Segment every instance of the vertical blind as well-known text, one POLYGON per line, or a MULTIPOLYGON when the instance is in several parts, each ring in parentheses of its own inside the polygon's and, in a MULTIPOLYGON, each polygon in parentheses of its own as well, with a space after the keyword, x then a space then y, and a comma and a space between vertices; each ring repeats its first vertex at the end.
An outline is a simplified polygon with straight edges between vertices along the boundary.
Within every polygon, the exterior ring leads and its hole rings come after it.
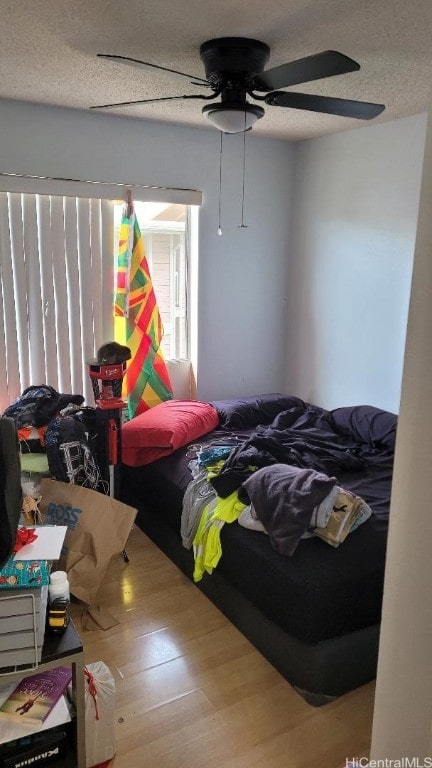
POLYGON ((62 393, 83 394, 88 405, 94 401, 86 362, 94 357, 97 349, 105 340, 113 338, 113 214, 111 200, 0 192, 0 317, 3 321, 0 331, 0 413, 30 385, 49 384, 62 393))

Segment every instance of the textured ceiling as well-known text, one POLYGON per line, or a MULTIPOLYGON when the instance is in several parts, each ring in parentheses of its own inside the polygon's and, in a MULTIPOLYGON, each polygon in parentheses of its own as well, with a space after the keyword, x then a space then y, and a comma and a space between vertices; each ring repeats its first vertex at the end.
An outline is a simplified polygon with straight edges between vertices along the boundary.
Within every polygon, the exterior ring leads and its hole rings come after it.
MULTIPOLYGON (((304 92, 386 104, 386 111, 371 123, 376 123, 423 111, 427 108, 432 88, 432 0, 251 0, 121 0, 0 0, 0 97, 84 109, 94 104, 202 92, 198 88, 165 75, 145 71, 96 58, 96 53, 109 53, 142 59, 203 77, 204 72, 199 55, 199 44, 213 37, 230 36, 252 37, 267 43, 272 51, 267 69, 327 49, 337 50, 360 62, 360 71, 292 88, 304 92)), ((265 115, 253 128, 254 134, 294 140, 346 130, 363 125, 363 121, 267 106, 265 115)), ((169 102, 109 110, 111 114, 204 127, 215 130, 201 112, 203 102, 191 100, 184 102, 169 102)))

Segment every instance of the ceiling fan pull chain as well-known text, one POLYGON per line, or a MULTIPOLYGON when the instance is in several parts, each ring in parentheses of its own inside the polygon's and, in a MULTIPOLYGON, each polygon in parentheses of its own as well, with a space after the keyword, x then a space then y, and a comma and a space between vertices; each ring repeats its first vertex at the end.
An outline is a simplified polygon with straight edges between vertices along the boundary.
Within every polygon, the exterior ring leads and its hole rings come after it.
POLYGON ((218 226, 217 233, 220 237, 222 235, 221 222, 221 195, 222 173, 222 168, 223 146, 223 133, 224 132, 220 131, 220 140, 219 163, 219 189, 218 212, 218 226))
POLYGON ((246 135, 247 131, 246 126, 246 112, 245 110, 244 122, 245 120, 243 135, 243 162, 242 185, 242 191, 241 214, 241 223, 238 228, 247 228, 247 225, 244 224, 244 209, 245 187, 245 162, 246 140, 246 135))

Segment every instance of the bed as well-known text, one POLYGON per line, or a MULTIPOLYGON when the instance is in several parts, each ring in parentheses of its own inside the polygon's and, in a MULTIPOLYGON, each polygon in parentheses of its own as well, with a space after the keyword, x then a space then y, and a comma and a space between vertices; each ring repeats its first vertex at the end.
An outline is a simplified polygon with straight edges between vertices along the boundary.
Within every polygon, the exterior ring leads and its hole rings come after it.
POLYGON ((206 574, 197 585, 310 704, 318 706, 374 678, 376 669, 393 462, 397 423, 397 415, 366 405, 339 408, 329 411, 294 397, 272 394, 234 400, 200 403, 171 401, 129 421, 123 428, 122 500, 138 509, 137 524, 190 579, 194 573, 194 553, 183 545, 181 535, 183 502, 197 454, 215 446, 230 445, 230 451, 218 472, 219 489, 228 482, 228 491, 237 484, 242 489, 247 479, 273 465, 309 468, 335 480, 339 486, 362 498, 373 513, 336 548, 316 536, 301 538, 290 556, 278 552, 270 535, 243 527, 237 521, 223 526, 220 536, 223 555, 211 575, 206 574))

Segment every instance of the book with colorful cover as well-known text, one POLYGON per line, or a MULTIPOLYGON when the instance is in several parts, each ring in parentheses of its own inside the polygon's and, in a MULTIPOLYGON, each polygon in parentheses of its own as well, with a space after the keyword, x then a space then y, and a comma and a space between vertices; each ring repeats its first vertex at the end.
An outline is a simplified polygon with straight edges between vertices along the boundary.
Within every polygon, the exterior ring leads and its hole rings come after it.
POLYGON ((72 678, 72 670, 68 667, 58 667, 23 678, 0 707, 0 716, 11 718, 18 721, 40 725, 44 721, 66 689, 72 678))

